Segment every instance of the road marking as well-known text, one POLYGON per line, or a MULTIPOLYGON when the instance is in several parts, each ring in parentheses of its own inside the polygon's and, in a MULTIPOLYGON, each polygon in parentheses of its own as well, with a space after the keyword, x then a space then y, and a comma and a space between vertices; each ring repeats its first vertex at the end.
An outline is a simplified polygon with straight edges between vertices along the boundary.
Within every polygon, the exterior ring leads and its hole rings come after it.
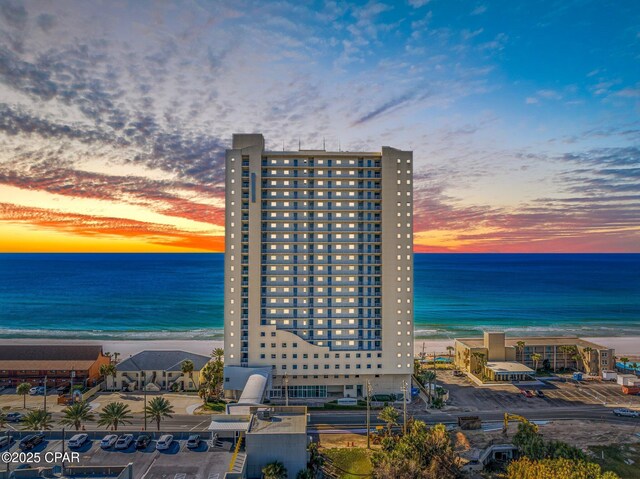
POLYGON ((208 423, 206 422, 211 422, 206 420, 204 421, 203 421, 198 424, 190 429, 190 431, 192 431, 198 428, 202 425, 208 423))
POLYGON ((219 479, 219 473, 210 473, 208 477, 208 479, 219 479))
POLYGON ((186 473, 176 473, 174 477, 174 479, 186 479, 186 473))

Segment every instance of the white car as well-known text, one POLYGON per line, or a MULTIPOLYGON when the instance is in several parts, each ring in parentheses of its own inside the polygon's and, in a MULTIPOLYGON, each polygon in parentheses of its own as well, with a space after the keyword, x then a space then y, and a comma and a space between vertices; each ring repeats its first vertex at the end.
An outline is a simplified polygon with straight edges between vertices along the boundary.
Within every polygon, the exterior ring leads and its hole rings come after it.
POLYGON ((77 434, 71 437, 69 440, 68 444, 69 448, 78 448, 80 447, 87 442, 89 438, 88 435, 83 433, 84 434, 77 434))
POLYGON ((102 439, 100 445, 101 448, 106 449, 110 448, 110 447, 114 446, 118 438, 118 436, 114 434, 109 434, 102 439))
POLYGON ((156 444, 156 449, 159 450, 165 450, 169 449, 173 441, 173 436, 171 435, 162 435, 156 444))
POLYGON ((117 440, 115 445, 115 449, 126 449, 130 446, 134 439, 134 436, 131 434, 127 434, 120 436, 117 440))
POLYGON ((619 409, 614 409, 613 412, 616 416, 629 417, 633 417, 635 418, 640 417, 640 412, 632 410, 625 408, 621 408, 619 409))

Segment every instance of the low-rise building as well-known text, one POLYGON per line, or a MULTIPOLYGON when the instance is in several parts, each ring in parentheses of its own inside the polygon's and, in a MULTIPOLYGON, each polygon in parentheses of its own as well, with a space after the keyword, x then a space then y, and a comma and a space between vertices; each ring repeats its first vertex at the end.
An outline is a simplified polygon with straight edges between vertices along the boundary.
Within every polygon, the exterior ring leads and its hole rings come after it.
POLYGON ((45 377, 47 387, 67 386, 71 384, 81 384, 85 386, 94 386, 100 378, 100 365, 109 364, 110 358, 104 355, 101 345, 23 345, 1 344, 0 349, 0 384, 9 387, 14 387, 23 382, 27 382, 35 386, 45 385, 45 377))
MULTIPOLYGON (((116 367, 116 377, 113 385, 114 389, 132 391, 145 389, 149 391, 176 390, 195 390, 199 389, 201 371, 211 358, 203 355, 177 350, 147 350, 136 354, 119 363, 116 367), (192 372, 183 372, 183 365, 190 360, 193 366, 192 372)), ((111 387, 109 380, 107 385, 111 387)))
POLYGON ((483 338, 456 338, 455 343, 455 364, 459 369, 494 380, 506 380, 523 379, 537 369, 544 369, 556 371, 562 369, 577 370, 600 375, 603 370, 615 369, 615 350, 577 337, 524 337, 506 338, 505 332, 485 332, 483 338))

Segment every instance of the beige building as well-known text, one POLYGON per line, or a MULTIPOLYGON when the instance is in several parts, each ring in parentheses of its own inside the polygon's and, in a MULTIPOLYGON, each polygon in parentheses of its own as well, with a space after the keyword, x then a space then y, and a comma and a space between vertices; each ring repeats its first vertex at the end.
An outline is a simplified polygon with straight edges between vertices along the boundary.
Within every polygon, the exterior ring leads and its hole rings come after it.
POLYGON ((322 150, 267 151, 261 134, 236 134, 226 156, 225 316, 225 382, 229 384, 232 368, 273 367, 267 395, 271 399, 284 398, 283 386, 287 382, 289 398, 317 398, 366 395, 366 381, 370 380, 375 392, 400 392, 403 380, 410 380, 413 358, 413 223, 412 152, 383 147, 381 152, 330 152, 322 150))
POLYGON ((523 379, 536 368, 554 370, 566 369, 582 371, 601 375, 602 370, 615 369, 615 350, 575 337, 525 337, 507 338, 503 332, 485 332, 483 338, 463 338, 455 340, 455 365, 462 370, 500 380, 523 379), (540 355, 536 365, 535 354, 540 355))
POLYGON ((145 389, 149 392, 167 390, 197 390, 200 383, 200 372, 209 361, 211 357, 178 350, 146 350, 130 357, 117 364, 115 382, 111 377, 107 378, 107 388, 132 391, 145 389), (183 372, 183 364, 190 360, 193 366, 193 372, 183 372))

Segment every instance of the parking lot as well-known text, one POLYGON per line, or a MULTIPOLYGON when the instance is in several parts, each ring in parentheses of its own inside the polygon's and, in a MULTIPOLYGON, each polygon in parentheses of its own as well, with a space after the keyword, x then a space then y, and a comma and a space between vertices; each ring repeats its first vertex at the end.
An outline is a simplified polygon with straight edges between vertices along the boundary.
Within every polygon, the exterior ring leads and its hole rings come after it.
POLYGON ((622 394, 620 386, 615 383, 599 381, 583 381, 578 383, 569 380, 565 382, 559 380, 542 382, 538 385, 525 384, 519 385, 509 383, 486 386, 478 386, 465 376, 455 377, 451 371, 438 371, 438 384, 449 390, 450 399, 447 405, 449 410, 469 411, 511 410, 534 409, 547 409, 555 407, 562 407, 588 405, 604 405, 614 407, 623 407, 640 408, 640 396, 631 396, 622 394), (522 393, 527 390, 533 391, 534 397, 529 398, 522 393), (542 391, 543 397, 535 396, 537 390, 542 391))
MULTIPOLYGON (((133 462, 134 477, 138 478, 155 479, 165 479, 169 477, 179 479, 221 479, 229 467, 232 457, 232 442, 218 439, 213 446, 207 435, 198 448, 189 450, 186 446, 187 434, 175 434, 178 440, 174 440, 169 449, 161 451, 156 450, 156 442, 160 435, 151 433, 152 441, 145 449, 136 450, 134 442, 125 450, 102 449, 99 444, 105 432, 89 432, 90 440, 78 449, 69 449, 65 442, 65 452, 75 451, 79 452, 79 461, 66 464, 78 466, 124 466, 133 462)), ((54 464, 43 461, 45 457, 52 456, 49 452, 62 452, 63 448, 61 433, 52 433, 41 443, 30 451, 39 454, 40 464, 30 463, 34 467, 49 467, 54 464)), ((15 442, 8 448, 4 448, 0 451, 19 452, 18 444, 24 433, 15 435, 15 442)), ((11 471, 20 465, 19 462, 10 464, 11 471)), ((67 434, 67 442, 71 435, 67 434)))

